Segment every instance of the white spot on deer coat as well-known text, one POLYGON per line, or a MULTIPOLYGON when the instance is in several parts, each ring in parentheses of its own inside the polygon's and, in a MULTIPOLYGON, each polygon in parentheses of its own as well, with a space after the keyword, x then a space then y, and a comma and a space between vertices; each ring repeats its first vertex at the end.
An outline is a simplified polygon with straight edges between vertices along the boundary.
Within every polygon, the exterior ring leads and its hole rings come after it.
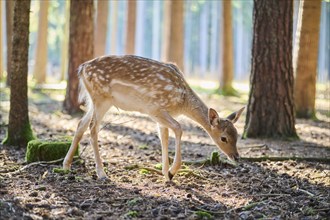
POLYGON ((166 85, 164 89, 164 90, 169 91, 170 91, 174 88, 173 87, 172 85, 166 85))

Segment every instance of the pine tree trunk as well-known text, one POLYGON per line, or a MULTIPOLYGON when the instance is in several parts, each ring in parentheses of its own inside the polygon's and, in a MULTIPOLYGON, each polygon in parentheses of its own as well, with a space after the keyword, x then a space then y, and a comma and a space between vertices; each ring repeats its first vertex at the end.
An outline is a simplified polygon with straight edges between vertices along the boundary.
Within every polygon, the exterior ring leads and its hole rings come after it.
POLYGON ((2 9, 2 5, 0 2, 0 80, 2 80, 3 76, 3 69, 4 71, 3 64, 3 50, 2 37, 3 39, 2 35, 3 37, 2 24, 2 17, 1 15, 3 14, 2 9))
POLYGON ((223 23, 222 28, 223 26, 222 49, 223 53, 222 58, 222 71, 220 85, 220 89, 223 94, 228 95, 232 95, 233 91, 232 85, 234 68, 233 59, 233 46, 232 19, 232 7, 231 0, 224 0, 226 1, 222 1, 223 7, 223 23))
MULTIPOLYGON (((64 30, 62 43, 61 48, 61 70, 60 81, 63 81, 65 78, 66 74, 68 70, 68 51, 69 33, 69 23, 70 22, 65 22, 64 26, 64 30)), ((65 4, 65 15, 66 21, 68 21, 70 18, 70 1, 66 1, 65 4)))
POLYGON ((48 16, 49 0, 44 0, 39 2, 40 6, 39 14, 38 35, 37 40, 35 61, 34 74, 33 76, 36 81, 37 84, 40 84, 45 83, 46 79, 47 63, 48 48, 47 44, 48 26, 48 16))
POLYGON ((307 0, 300 1, 299 17, 296 38, 295 57, 298 57, 294 64, 296 65, 295 71, 296 75, 295 86, 295 104, 297 117, 304 118, 310 118, 315 117, 315 106, 316 84, 318 57, 319 36, 320 28, 321 6, 321 0, 315 0, 311 1, 307 0))
POLYGON ((126 54, 134 54, 135 52, 135 43, 136 25, 136 0, 132 0, 127 2, 128 6, 127 15, 126 36, 126 54))
POLYGON ((7 51, 7 77, 6 82, 7 86, 10 86, 10 78, 11 70, 12 44, 12 38, 13 20, 13 15, 14 5, 14 1, 6 1, 6 27, 7 51))
POLYGON ((184 29, 183 23, 184 19, 183 15, 184 11, 184 1, 181 1, 171 0, 170 5, 170 15, 171 13, 170 20, 169 41, 169 43, 167 51, 168 52, 167 57, 167 61, 173 62, 177 64, 181 71, 183 71, 183 59, 184 44, 183 40, 184 29))
POLYGON ((112 20, 111 27, 111 45, 110 50, 113 55, 117 54, 117 43, 118 19, 118 0, 115 0, 111 1, 111 22, 112 20))
POLYGON ((22 146, 26 146, 27 142, 34 138, 32 132, 29 121, 28 110, 27 84, 28 66, 29 31, 30 0, 16 0, 14 9, 13 30, 12 50, 11 75, 11 84, 9 122, 7 136, 3 142, 5 145, 22 146))
POLYGON ((292 23, 293 1, 270 1, 254 0, 254 17, 253 22, 254 28, 252 58, 252 66, 250 82, 251 87, 248 106, 245 128, 245 135, 249 137, 295 138, 297 138, 295 127, 294 102, 293 95, 293 78, 292 55, 292 23))
POLYGON ((152 31, 152 59, 154 59, 159 60, 160 56, 160 51, 161 47, 160 40, 160 34, 161 16, 161 1, 153 1, 153 12, 152 31))
POLYGON ((105 55, 106 41, 107 36, 108 16, 109 5, 109 1, 105 1, 99 0, 97 2, 97 18, 96 22, 95 39, 94 45, 95 47, 94 49, 95 57, 101 56, 105 55))
POLYGON ((78 0, 71 0, 70 3, 70 26, 69 49, 69 58, 68 77, 68 81, 65 99, 64 102, 64 109, 70 114, 72 114, 80 111, 80 104, 78 101, 78 90, 79 82, 77 74, 77 69, 80 64, 93 58, 94 29, 94 18, 93 20, 94 13, 93 0, 84 1, 84 5, 78 0))
POLYGON ((163 33, 162 52, 161 59, 164 61, 168 61, 168 55, 170 36, 170 32, 171 14, 171 2, 170 0, 168 1, 163 1, 163 7, 164 5, 163 14, 163 33))

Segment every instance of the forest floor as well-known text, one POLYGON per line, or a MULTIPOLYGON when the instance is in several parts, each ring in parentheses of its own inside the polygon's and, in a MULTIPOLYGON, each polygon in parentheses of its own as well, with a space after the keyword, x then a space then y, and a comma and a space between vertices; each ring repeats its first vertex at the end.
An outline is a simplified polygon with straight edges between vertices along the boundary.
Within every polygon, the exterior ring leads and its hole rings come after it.
MULTIPOLYGON (((166 182, 163 176, 142 167, 157 169, 161 161, 161 149, 155 124, 148 117, 138 114, 112 109, 106 116, 99 134, 100 151, 109 180, 101 181, 96 178, 93 153, 89 141, 89 132, 85 133, 80 145, 80 159, 76 160, 69 174, 56 173, 52 168, 60 168, 62 164, 38 164, 26 167, 23 171, 16 171, 25 166, 25 149, 18 150, 14 147, 0 145, 0 219, 128 219, 132 218, 145 219, 317 219, 330 219, 330 162, 311 162, 290 160, 278 161, 267 160, 258 162, 243 160, 236 166, 224 163, 219 165, 184 165, 184 169, 175 176, 172 182, 166 182)), ((329 86, 318 92, 317 109, 318 120, 297 120, 296 127, 300 140, 291 141, 262 139, 239 139, 238 146, 241 157, 263 157, 267 156, 288 157, 330 158, 330 141, 329 86)), ((71 116, 61 112, 63 96, 63 91, 29 90, 30 118, 34 133, 40 139, 55 139, 65 136, 73 136, 76 127, 81 115, 71 116)), ((184 130, 182 147, 183 160, 195 161, 207 158, 216 148, 206 133, 188 119, 182 118, 180 121, 184 130)), ((247 104, 247 93, 240 98, 234 97, 228 98, 208 93, 201 88, 197 88, 205 102, 219 111, 222 117, 247 104)), ((1 119, 0 140, 4 139, 8 121, 8 91, 2 88, 0 109, 1 119)), ((238 132, 242 135, 245 119, 245 113, 237 123, 238 132)), ((170 138, 170 155, 174 154, 174 139, 170 138)))

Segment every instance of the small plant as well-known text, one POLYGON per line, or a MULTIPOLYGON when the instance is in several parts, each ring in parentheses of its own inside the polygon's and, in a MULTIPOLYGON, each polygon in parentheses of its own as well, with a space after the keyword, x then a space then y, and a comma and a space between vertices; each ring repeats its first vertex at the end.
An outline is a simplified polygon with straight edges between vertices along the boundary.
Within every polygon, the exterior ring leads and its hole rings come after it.
POLYGON ((143 144, 145 145, 141 145, 137 148, 143 150, 147 150, 149 148, 148 145, 147 145, 143 144))
POLYGON ((206 219, 210 220, 208 219, 213 219, 213 216, 209 213, 205 211, 196 211, 194 214, 196 215, 198 219, 206 219))
POLYGON ((216 165, 220 164, 220 156, 218 152, 217 151, 213 151, 211 154, 210 159, 211 165, 216 165))
POLYGON ((126 213, 126 216, 129 217, 134 218, 138 217, 138 212, 136 211, 128 211, 130 212, 126 213))
POLYGON ((303 209, 303 213, 308 216, 311 216, 316 214, 316 210, 311 207, 307 207, 303 209))
POLYGON ((59 168, 53 168, 53 173, 64 174, 69 174, 70 172, 70 170, 59 168))
POLYGON ((132 200, 127 201, 127 204, 130 206, 134 206, 138 204, 142 199, 138 197, 139 198, 130 199, 132 200))
POLYGON ((145 169, 140 169, 139 173, 144 175, 149 174, 150 174, 150 171, 149 171, 145 169))
POLYGON ((138 168, 138 165, 136 164, 132 164, 134 165, 129 165, 124 167, 125 170, 133 170, 138 168))
POLYGON ((154 168, 158 170, 162 170, 162 164, 160 163, 156 163, 158 164, 154 165, 154 168))

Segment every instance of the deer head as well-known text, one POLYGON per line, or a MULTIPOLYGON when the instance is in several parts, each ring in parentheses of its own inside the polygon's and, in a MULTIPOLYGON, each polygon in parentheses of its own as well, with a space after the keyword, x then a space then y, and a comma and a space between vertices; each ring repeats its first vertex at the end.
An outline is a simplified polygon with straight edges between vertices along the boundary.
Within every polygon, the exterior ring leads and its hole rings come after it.
POLYGON ((239 160, 239 156, 236 145, 238 136, 238 134, 234 124, 239 118, 245 107, 243 107, 238 111, 231 114, 225 119, 221 119, 218 115, 218 114, 214 109, 210 108, 208 114, 208 116, 211 127, 210 135, 213 140, 218 147, 226 154, 229 159, 233 161, 237 161, 239 160))

